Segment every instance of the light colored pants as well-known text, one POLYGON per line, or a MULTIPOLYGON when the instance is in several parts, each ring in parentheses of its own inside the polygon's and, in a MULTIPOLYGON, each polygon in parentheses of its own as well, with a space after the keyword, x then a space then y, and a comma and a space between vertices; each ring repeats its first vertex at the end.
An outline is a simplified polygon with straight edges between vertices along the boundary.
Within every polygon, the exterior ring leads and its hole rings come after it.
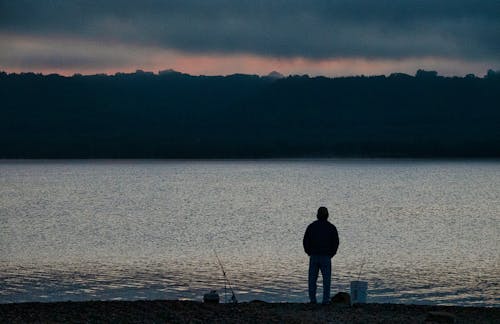
POLYGON ((321 255, 310 255, 309 270, 308 282, 309 292, 309 296, 311 303, 317 303, 316 298, 317 282, 319 270, 321 270, 323 281, 323 298, 322 303, 329 303, 330 301, 331 272, 331 259, 329 256, 321 255))

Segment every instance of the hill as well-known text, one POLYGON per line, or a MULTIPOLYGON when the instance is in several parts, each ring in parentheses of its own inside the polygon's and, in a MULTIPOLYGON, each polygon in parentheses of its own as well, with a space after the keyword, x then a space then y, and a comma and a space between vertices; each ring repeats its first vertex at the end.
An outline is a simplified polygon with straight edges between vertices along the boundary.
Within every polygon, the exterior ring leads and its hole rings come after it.
POLYGON ((0 111, 0 158, 237 158, 296 157, 500 157, 500 73, 491 71, 484 77, 440 77, 435 72, 419 70, 415 76, 398 73, 386 76, 332 78, 300 76, 277 77, 273 74, 265 77, 238 74, 226 76, 194 76, 168 70, 156 74, 140 71, 128 74, 75 76, 45 75, 30 73, 14 74, 0 73, 1 106, 0 111))

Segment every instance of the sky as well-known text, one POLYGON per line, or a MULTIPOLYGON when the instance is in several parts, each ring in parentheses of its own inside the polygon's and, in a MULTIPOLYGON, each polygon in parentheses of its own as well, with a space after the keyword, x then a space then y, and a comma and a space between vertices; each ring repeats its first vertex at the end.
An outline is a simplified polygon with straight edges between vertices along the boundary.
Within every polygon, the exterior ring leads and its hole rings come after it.
POLYGON ((103 73, 130 72, 140 69, 154 72, 171 69, 195 75, 222 75, 240 73, 264 75, 274 70, 286 75, 301 74, 333 76, 389 74, 395 72, 414 74, 417 69, 436 70, 441 75, 463 75, 471 73, 481 76, 489 69, 500 70, 500 0, 234 0, 0 0, 0 70, 11 72, 25 72, 58 73, 63 75, 103 73))

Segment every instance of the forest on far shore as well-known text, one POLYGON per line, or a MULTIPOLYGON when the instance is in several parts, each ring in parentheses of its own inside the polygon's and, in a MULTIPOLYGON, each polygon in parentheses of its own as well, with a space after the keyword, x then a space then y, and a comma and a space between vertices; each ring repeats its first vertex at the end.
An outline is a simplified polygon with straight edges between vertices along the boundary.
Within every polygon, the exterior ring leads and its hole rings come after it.
POLYGON ((490 70, 485 76, 443 77, 432 71, 419 70, 414 76, 398 73, 387 76, 365 76, 330 78, 299 75, 284 77, 276 73, 265 76, 236 74, 225 76, 193 76, 170 70, 153 73, 139 70, 134 73, 118 73, 114 75, 74 75, 70 77, 29 73, 20 74, 0 72, 0 158, 237 158, 332 157, 500 157, 500 73, 490 70))

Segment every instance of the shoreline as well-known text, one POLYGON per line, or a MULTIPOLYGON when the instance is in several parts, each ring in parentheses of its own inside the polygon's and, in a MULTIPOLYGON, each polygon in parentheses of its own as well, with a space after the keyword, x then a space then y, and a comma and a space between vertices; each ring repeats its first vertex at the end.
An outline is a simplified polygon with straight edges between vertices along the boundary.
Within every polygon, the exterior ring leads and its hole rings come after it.
POLYGON ((500 323, 500 307, 477 307, 395 304, 358 304, 350 306, 340 304, 324 305, 315 305, 303 303, 269 303, 261 301, 244 302, 236 305, 230 304, 210 304, 194 301, 162 300, 142 300, 140 301, 119 301, 49 302, 0 304, 0 322, 13 323, 21 323, 48 322, 57 323, 70 322, 74 323, 91 322, 126 322, 155 323, 159 322, 180 323, 195 322, 199 323, 252 322, 322 323, 326 322, 345 323, 356 323, 379 322, 389 323, 414 322, 421 323, 429 319, 430 312, 436 312, 454 319, 455 323, 500 323))

